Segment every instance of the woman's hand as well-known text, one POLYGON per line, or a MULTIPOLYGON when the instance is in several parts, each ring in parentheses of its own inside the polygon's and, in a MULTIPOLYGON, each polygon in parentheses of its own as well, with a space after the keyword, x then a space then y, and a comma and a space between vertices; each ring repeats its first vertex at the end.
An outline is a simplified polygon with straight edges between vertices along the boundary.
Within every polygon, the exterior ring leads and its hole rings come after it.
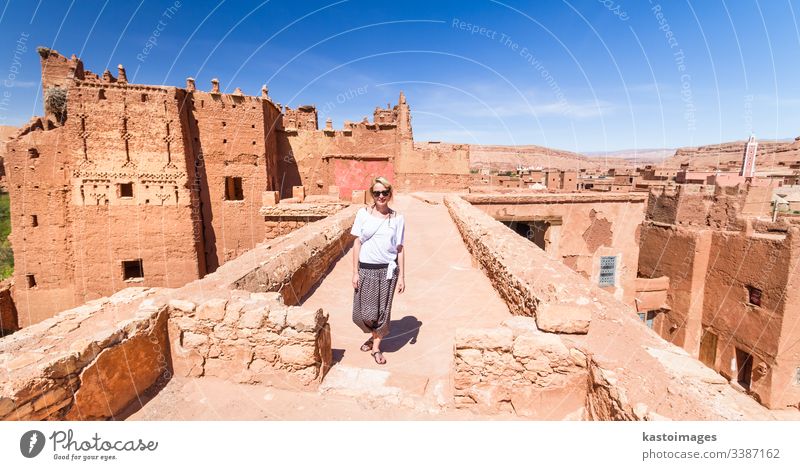
POLYGON ((405 289, 405 285, 404 280, 403 278, 399 278, 397 283, 398 293, 403 293, 405 289))
POLYGON ((359 281, 359 275, 357 272, 353 274, 352 281, 353 288, 357 290, 358 289, 359 281))

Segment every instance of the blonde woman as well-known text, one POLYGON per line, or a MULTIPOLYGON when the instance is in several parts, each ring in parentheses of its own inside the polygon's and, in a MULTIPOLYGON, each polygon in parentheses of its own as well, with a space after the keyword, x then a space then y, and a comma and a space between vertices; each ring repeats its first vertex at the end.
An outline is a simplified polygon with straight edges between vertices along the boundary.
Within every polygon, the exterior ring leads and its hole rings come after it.
POLYGON ((392 302, 395 288, 401 293, 405 291, 404 276, 404 217, 389 207, 388 203, 392 198, 392 185, 385 177, 375 177, 368 189, 374 203, 358 211, 351 233, 357 237, 354 242, 353 255, 353 273, 352 282, 354 289, 353 322, 365 332, 371 335, 361 347, 363 352, 370 352, 377 364, 387 363, 380 349, 380 342, 389 332, 392 302))

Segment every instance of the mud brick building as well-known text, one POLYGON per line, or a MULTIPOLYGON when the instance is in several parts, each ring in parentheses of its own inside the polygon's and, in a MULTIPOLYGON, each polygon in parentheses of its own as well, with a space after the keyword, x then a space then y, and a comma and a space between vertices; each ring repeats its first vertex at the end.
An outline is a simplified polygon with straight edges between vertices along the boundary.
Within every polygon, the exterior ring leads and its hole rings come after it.
POLYGON ((375 109, 373 122, 346 122, 342 130, 318 128, 317 110, 313 106, 283 107, 270 99, 266 85, 259 96, 246 96, 238 88, 232 93, 221 93, 218 79, 212 80, 210 92, 197 89, 194 79, 188 77, 185 88, 130 84, 121 64, 115 75, 106 70, 101 76, 86 69, 80 59, 40 47, 45 116, 32 119, 8 143, 5 165, 11 198, 12 234, 16 268, 14 276, 19 327, 31 325, 60 311, 130 286, 179 287, 210 272, 265 240, 264 217, 260 212, 263 193, 277 190, 282 197, 291 197, 292 187, 301 186, 308 195, 327 195, 332 190, 348 201, 353 190, 363 189, 374 175, 386 175, 401 188, 465 189, 470 181, 468 147, 457 145, 418 145, 413 142, 410 109, 402 93, 396 106, 375 109))

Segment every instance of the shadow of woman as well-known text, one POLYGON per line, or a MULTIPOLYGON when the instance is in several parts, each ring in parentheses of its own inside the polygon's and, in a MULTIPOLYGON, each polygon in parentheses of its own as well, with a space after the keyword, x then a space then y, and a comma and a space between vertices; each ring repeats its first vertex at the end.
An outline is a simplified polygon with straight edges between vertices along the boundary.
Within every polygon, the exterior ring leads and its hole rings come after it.
POLYGON ((415 345, 422 323, 415 316, 406 316, 399 320, 392 320, 390 323, 390 334, 382 340, 380 346, 382 351, 387 352, 395 352, 399 350, 409 343, 415 345))

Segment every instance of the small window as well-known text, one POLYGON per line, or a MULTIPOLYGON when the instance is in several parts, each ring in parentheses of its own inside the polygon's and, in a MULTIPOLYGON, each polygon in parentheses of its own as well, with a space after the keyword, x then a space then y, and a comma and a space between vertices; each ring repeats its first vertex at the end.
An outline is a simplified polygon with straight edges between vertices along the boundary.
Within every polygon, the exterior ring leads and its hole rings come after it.
POLYGON ((105 90, 103 89, 99 89, 98 92, 98 99, 101 100, 105 100, 106 98, 105 90))
POLYGON ((762 298, 762 290, 751 286, 747 286, 748 292, 748 300, 750 304, 757 306, 761 306, 762 298))
POLYGON ((645 323, 648 328, 653 329, 654 327, 654 321, 658 313, 659 312, 653 311, 647 312, 639 312, 638 314, 641 321, 645 323))
POLYGON ((243 200, 242 181, 242 177, 225 177, 225 200, 243 200))
POLYGON ((32 274, 27 274, 26 277, 27 283, 27 287, 30 288, 36 287, 37 283, 36 284, 35 276, 32 274))
POLYGON ((38 219, 37 215, 31 215, 31 227, 37 227, 38 225, 38 219))
POLYGON ((123 184, 119 184, 119 197, 122 198, 132 198, 133 196, 133 183, 121 183, 123 184))
POLYGON ((148 100, 148 95, 143 93, 142 95, 141 93, 141 101, 143 102, 147 102, 148 100))
POLYGON ((144 277, 143 272, 142 259, 137 259, 135 260, 128 260, 122 262, 123 272, 123 280, 139 279, 144 277))
POLYGON ((37 149, 35 148, 29 148, 28 151, 28 157, 31 158, 37 158, 39 157, 39 153, 37 149))
POLYGON ((616 275, 616 268, 617 256, 603 256, 600 260, 600 267, 599 286, 602 287, 615 285, 616 275))
POLYGON ((226 122, 224 121, 222 121, 222 127, 226 127, 226 122))
POLYGON ((226 144, 227 143, 227 139, 223 139, 223 144, 226 144))

